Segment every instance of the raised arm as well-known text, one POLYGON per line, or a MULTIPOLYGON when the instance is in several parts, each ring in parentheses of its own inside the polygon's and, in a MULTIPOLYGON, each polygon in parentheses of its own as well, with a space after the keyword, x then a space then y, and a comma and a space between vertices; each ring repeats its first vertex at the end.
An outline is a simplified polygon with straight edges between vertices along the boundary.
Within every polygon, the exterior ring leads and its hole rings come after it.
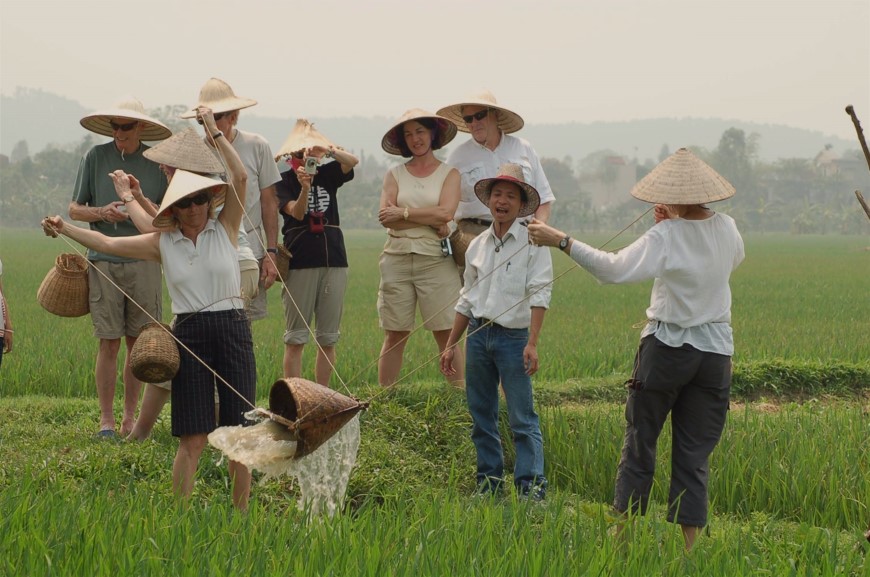
POLYGON ((157 215, 158 209, 143 193, 139 182, 134 175, 128 174, 120 169, 108 174, 112 180, 119 198, 124 204, 128 215, 136 227, 141 233, 156 232, 161 230, 153 226, 152 221, 157 215))
POLYGON ((230 186, 226 196, 225 204, 218 217, 219 220, 226 230, 233 244, 237 245, 237 238, 244 210, 246 192, 247 172, 238 154, 225 136, 217 129, 211 108, 202 106, 197 108, 197 117, 203 121, 203 126, 207 137, 217 149, 227 168, 230 186))

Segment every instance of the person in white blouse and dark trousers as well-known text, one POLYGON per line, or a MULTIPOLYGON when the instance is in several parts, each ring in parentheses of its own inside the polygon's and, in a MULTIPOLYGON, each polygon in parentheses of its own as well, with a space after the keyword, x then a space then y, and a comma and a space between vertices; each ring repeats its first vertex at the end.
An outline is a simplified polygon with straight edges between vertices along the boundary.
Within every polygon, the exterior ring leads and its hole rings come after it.
POLYGON ((655 204, 656 224, 635 242, 615 254, 598 250, 542 223, 532 222, 528 228, 533 243, 546 246, 557 246, 602 283, 628 283, 654 279, 650 302, 632 377, 628 382, 629 394, 625 411, 626 425, 623 449, 617 473, 614 506, 618 512, 646 512, 654 474, 657 439, 670 412, 673 436, 672 463, 668 521, 680 523, 688 550, 707 521, 709 457, 721 437, 728 409, 734 347, 732 337, 730 276, 744 258, 744 244, 732 217, 708 209, 706 203, 727 199, 736 191, 724 178, 686 149, 680 149, 641 180, 630 193, 637 198, 655 204))

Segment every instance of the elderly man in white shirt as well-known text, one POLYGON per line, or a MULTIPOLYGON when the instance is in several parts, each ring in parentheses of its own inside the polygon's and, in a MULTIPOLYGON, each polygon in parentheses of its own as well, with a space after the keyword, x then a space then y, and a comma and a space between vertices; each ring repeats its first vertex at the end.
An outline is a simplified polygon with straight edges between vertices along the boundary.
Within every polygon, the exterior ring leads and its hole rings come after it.
POLYGON ((484 179, 475 184, 475 194, 489 207, 493 225, 470 242, 466 256, 465 283, 456 306, 456 315, 447 346, 441 356, 441 370, 448 377, 455 373, 454 358, 456 344, 466 329, 470 330, 466 345, 466 390, 469 409, 473 420, 472 439, 477 452, 477 490, 481 495, 500 492, 504 479, 504 459, 498 428, 499 382, 503 385, 516 452, 513 481, 519 496, 539 500, 544 499, 547 483, 544 473, 543 444, 538 415, 534 412, 531 377, 539 368, 537 343, 551 295, 552 265, 549 250, 530 245, 527 230, 518 219, 533 214, 540 201, 537 190, 523 181, 522 168, 514 163, 502 167, 495 178, 484 179))
POLYGON ((488 208, 475 196, 474 187, 479 180, 494 177, 503 164, 516 164, 522 168, 523 180, 537 190, 540 197, 540 204, 534 215, 540 222, 548 221, 555 198, 536 152, 526 140, 512 135, 523 127, 524 121, 518 114, 498 105, 492 92, 484 90, 469 97, 463 102, 442 108, 436 113, 453 121, 460 131, 471 133, 471 138, 452 151, 446 163, 458 169, 461 175, 461 198, 454 218, 458 226, 451 239, 454 245, 454 255, 459 265, 464 266, 463 249, 473 237, 479 234, 491 224, 492 217, 488 208))

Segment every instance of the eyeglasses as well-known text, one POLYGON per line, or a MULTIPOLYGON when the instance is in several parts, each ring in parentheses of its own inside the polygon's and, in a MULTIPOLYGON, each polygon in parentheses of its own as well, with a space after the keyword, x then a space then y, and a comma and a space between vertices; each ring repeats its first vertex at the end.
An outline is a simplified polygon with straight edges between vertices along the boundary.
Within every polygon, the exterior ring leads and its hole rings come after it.
MULTIPOLYGON (((229 114, 229 112, 224 112, 222 113, 217 113, 213 115, 214 121, 218 121, 225 117, 225 116, 229 114)), ((200 118, 195 119, 197 120, 198 124, 203 125, 203 120, 200 118)))
POLYGON ((119 131, 126 132, 132 130, 138 123, 138 121, 134 121, 126 124, 118 124, 113 121, 108 121, 112 131, 119 131))
POLYGON ((479 121, 484 119, 489 113, 489 109, 485 109, 473 114, 467 115, 462 116, 462 118, 466 124, 471 124, 474 119, 479 121))
POLYGON ((175 206, 179 208, 184 209, 190 208, 192 204, 200 205, 200 206, 208 203, 210 199, 210 194, 207 192, 202 192, 194 196, 185 197, 175 203, 175 206))

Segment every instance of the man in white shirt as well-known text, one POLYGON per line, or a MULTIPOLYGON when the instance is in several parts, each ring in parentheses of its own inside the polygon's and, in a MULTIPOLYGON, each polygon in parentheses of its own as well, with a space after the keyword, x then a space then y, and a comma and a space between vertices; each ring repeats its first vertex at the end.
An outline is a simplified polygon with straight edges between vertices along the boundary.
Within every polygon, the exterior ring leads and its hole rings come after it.
POLYGON ((524 121, 518 114, 498 105, 494 96, 491 92, 485 90, 471 96, 462 102, 442 108, 437 113, 455 123, 460 131, 471 133, 472 138, 460 145, 450 153, 447 163, 458 169, 461 175, 461 198, 454 217, 457 227, 451 239, 454 245, 454 255, 460 267, 464 264, 462 248, 470 242, 470 238, 479 234, 491 224, 492 218, 489 209, 475 196, 474 187, 479 180, 494 177, 502 164, 515 164, 521 166, 524 181, 536 189, 540 197, 540 204, 534 215, 540 222, 548 221, 555 198, 536 152, 526 140, 510 135, 523 127, 524 121))
MULTIPOLYGON (((251 320, 258 320, 266 317, 266 290, 274 284, 278 272, 274 259, 277 254, 278 210, 276 184, 281 178, 268 142, 260 135, 236 129, 240 110, 255 105, 257 100, 238 97, 227 83, 217 78, 211 78, 202 87, 197 106, 181 115, 182 118, 195 118, 197 107, 204 106, 212 109, 218 130, 217 137, 226 137, 239 155, 248 173, 245 208, 241 226, 247 234, 247 247, 239 246, 239 261, 242 278, 242 291, 246 301, 246 309, 251 320)), ((213 146, 208 138, 205 143, 213 146)))
POLYGON ((502 167, 496 177, 479 181, 474 188, 475 193, 490 210, 491 227, 472 240, 466 253, 464 286, 457 303, 454 324, 441 360, 441 370, 448 377, 455 373, 454 361, 455 347, 466 328, 470 330, 466 345, 466 395, 473 422, 472 437, 477 453, 477 473, 478 493, 485 494, 500 492, 503 482, 504 464, 502 447, 498 429, 499 381, 504 389, 516 451, 513 481, 520 496, 540 500, 545 496, 547 481, 544 475, 543 446, 539 420, 533 406, 531 377, 539 368, 537 343, 551 295, 552 265, 549 250, 529 244, 527 228, 518 219, 535 213, 541 200, 535 188, 524 182, 520 165, 509 164, 502 167))

